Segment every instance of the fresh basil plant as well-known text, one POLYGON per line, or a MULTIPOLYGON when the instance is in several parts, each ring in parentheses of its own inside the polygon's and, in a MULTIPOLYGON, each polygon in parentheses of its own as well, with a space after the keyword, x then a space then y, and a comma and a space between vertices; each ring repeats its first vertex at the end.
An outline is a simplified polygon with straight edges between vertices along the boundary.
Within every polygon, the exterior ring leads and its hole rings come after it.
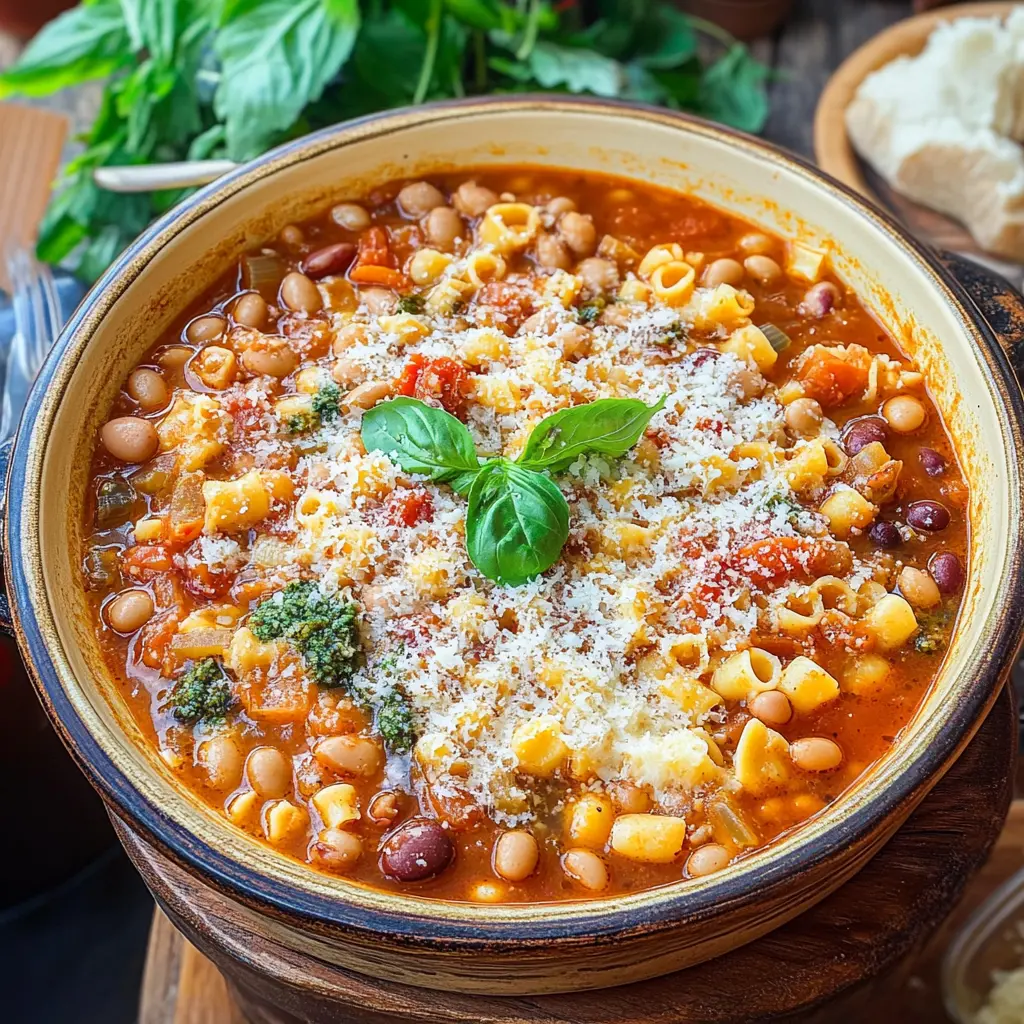
POLYGON ((420 475, 435 483, 449 483, 457 493, 468 496, 466 534, 469 557, 482 574, 502 584, 519 585, 542 573, 556 561, 568 537, 569 511, 564 495, 547 473, 562 472, 584 454, 622 457, 637 443, 653 416, 664 407, 665 397, 651 407, 637 399, 604 399, 564 409, 541 421, 532 431, 520 456, 514 461, 502 457, 480 460, 467 427, 447 412, 412 398, 400 397, 377 405, 364 415, 360 432, 366 451, 382 451, 406 472, 420 475))

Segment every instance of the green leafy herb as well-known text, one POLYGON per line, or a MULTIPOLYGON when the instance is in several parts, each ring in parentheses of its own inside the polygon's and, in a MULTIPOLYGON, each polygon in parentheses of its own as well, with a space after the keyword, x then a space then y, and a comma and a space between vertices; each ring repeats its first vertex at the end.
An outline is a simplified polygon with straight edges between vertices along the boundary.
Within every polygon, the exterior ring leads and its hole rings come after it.
POLYGON ((423 313, 425 306, 425 301, 423 296, 416 294, 410 294, 402 297, 398 300, 397 307, 398 312, 405 313, 414 314, 423 313))
POLYGON ((43 96, 63 88, 109 76, 96 120, 84 137, 85 151, 67 167, 61 192, 53 198, 37 246, 41 258, 52 263, 72 257, 81 277, 96 278, 127 243, 186 193, 176 190, 130 195, 103 194, 91 181, 95 167, 215 157, 243 160, 307 131, 390 107, 473 94, 547 90, 637 100, 690 110, 751 131, 760 130, 767 115, 766 69, 719 27, 680 12, 667 0, 592 0, 588 3, 554 3, 546 0, 210 0, 84 0, 80 6, 58 17, 33 40, 15 66, 0 75, 0 96, 43 96))
POLYGON ((0 101, 13 95, 30 96, 45 96, 63 88, 103 77, 116 71, 128 61, 130 42, 120 0, 98 0, 93 3, 75 8, 60 15, 41 30, 27 46, 15 66, 0 76, 0 101))
POLYGON ((415 741, 415 735, 412 711, 406 696, 399 689, 391 689, 375 706, 375 725, 389 751, 400 753, 409 751, 415 741))
POLYGON ((773 494, 764 501, 763 507, 766 512, 772 515, 782 512, 791 523, 807 511, 795 498, 782 494, 773 494))
POLYGON ((577 309, 577 313, 579 321, 586 324, 592 324, 597 320, 608 303, 602 296, 595 299, 583 304, 577 309))
POLYGON ((604 399, 558 412, 542 421, 533 430, 520 457, 514 462, 501 458, 480 462, 466 426, 445 412, 411 398, 398 398, 377 405, 362 417, 362 440, 367 451, 382 451, 407 472, 418 473, 435 482, 448 482, 459 494, 468 494, 467 527, 467 551, 475 566, 490 579, 517 586, 546 570, 556 561, 568 537, 569 508, 563 494, 547 474, 566 470, 578 457, 592 452, 618 458, 627 453, 637 442, 653 415, 665 406, 664 397, 652 407, 636 399, 604 399))
POLYGON ((918 622, 920 630, 914 641, 915 650, 920 653, 929 654, 941 653, 948 646, 952 615, 952 608, 941 606, 938 610, 926 613, 918 613, 918 622))
POLYGON ((321 386, 314 395, 312 401, 312 412, 321 424, 329 422, 338 417, 340 413, 341 390, 337 384, 332 381, 321 386))
POLYGON ((358 0, 226 0, 212 46, 221 63, 220 76, 213 109, 225 127, 225 150, 232 159, 243 160, 257 155, 280 139, 298 121, 307 103, 318 99, 350 55, 361 23, 358 0))
POLYGON ((362 439, 367 451, 380 451, 386 454, 406 472, 421 474, 436 483, 450 483, 459 494, 467 493, 480 466, 471 437, 466 427, 451 414, 411 398, 400 397, 376 405, 363 416, 361 430, 362 439))
POLYGON ((652 340, 654 345, 667 347, 685 342, 689 335, 686 325, 680 321, 676 321, 665 328, 664 332, 658 337, 652 340))
POLYGON ((582 455, 596 453, 619 458, 635 446, 653 416, 665 406, 664 396, 652 407, 637 399, 602 399, 586 404, 564 409, 541 421, 530 434, 523 452, 516 461, 517 465, 527 468, 555 472, 563 471, 582 455))
POLYGON ((324 595, 314 581, 296 581, 257 604, 247 622, 248 627, 262 643, 282 639, 292 644, 301 654, 310 675, 318 684, 330 687, 347 684, 358 662, 359 642, 357 623, 357 609, 354 604, 324 595))
POLYGON ((284 423, 286 431, 291 434, 299 434, 314 430, 338 417, 340 413, 341 390, 332 380, 320 387, 312 397, 309 409, 299 412, 287 417, 284 423))
POLYGON ((208 657, 192 664, 177 680, 170 694, 170 706, 174 717, 180 721, 189 722, 222 717, 230 711, 234 703, 234 699, 229 682, 216 658, 208 657))
POLYGON ((477 475, 470 490, 467 517, 467 549, 474 564, 484 575, 501 583, 518 586, 549 568, 557 559, 568 536, 569 509, 565 498, 554 482, 548 477, 504 460, 497 460, 486 465, 477 475))
POLYGON ((373 685, 357 685, 354 680, 350 691, 356 700, 374 712, 375 724, 389 751, 401 753, 409 751, 415 740, 413 712, 407 695, 397 679, 399 651, 392 652, 377 661, 372 670, 373 685))

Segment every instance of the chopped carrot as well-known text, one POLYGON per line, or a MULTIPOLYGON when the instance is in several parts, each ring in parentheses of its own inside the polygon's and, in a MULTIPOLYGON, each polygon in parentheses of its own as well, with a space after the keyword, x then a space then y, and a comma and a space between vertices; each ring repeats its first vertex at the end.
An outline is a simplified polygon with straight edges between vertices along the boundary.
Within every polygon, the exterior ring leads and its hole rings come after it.
POLYGON ((400 291, 406 287, 406 277, 399 271, 376 265, 365 265, 357 267, 351 271, 349 277, 352 283, 363 285, 379 285, 400 291))
POLYGON ((815 399, 825 408, 835 406, 866 389, 871 359, 868 352, 859 346, 852 346, 848 349, 834 348, 819 345, 811 348, 796 374, 807 396, 815 399))

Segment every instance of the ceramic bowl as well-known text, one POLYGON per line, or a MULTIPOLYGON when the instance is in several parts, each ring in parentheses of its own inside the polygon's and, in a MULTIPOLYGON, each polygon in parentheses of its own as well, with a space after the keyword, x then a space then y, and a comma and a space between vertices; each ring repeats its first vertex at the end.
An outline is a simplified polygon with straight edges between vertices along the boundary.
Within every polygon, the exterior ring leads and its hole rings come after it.
MULTIPOLYGON (((957 757, 994 701, 1020 640, 1024 610, 1021 394, 1010 364, 1024 365, 1012 322, 1000 326, 1007 350, 949 271, 862 200, 797 159, 754 139, 672 113, 600 102, 546 97, 468 101, 401 111, 338 126, 283 146, 193 195, 143 235, 106 273, 71 320, 39 377, 13 453, 9 475, 5 566, 18 639, 49 714, 78 761, 125 827, 194 881, 197 914, 205 886, 225 897, 256 950, 261 942, 371 977, 451 991, 511 994, 571 991, 654 977, 714 956, 763 934, 822 898, 865 864, 957 757), (83 498, 96 431, 125 375, 177 314, 247 249, 344 196, 358 195, 385 180, 439 169, 524 164, 613 173, 694 193, 769 230, 830 252, 832 264, 926 371, 970 485, 971 556, 962 614, 938 677, 919 711, 886 756, 818 817, 780 840, 710 877, 611 899, 538 905, 466 905, 388 894, 314 872, 260 844, 193 799, 141 735, 101 660, 80 580, 83 498)), ((149 875, 158 899, 165 883, 149 875)))

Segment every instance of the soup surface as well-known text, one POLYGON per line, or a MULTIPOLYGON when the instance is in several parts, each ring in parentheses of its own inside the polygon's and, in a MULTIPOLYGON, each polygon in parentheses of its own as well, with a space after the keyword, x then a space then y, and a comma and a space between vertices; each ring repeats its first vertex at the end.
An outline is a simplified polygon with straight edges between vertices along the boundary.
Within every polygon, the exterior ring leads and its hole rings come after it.
POLYGON ((606 178, 523 168, 391 183, 284 231, 214 286, 128 377, 96 444, 83 566, 102 646, 139 723, 184 785, 236 826, 317 869, 380 887, 453 901, 534 901, 612 895, 715 872, 824 809, 894 742, 937 672, 955 617, 966 566, 966 489, 922 376, 818 254, 676 193, 606 178))

